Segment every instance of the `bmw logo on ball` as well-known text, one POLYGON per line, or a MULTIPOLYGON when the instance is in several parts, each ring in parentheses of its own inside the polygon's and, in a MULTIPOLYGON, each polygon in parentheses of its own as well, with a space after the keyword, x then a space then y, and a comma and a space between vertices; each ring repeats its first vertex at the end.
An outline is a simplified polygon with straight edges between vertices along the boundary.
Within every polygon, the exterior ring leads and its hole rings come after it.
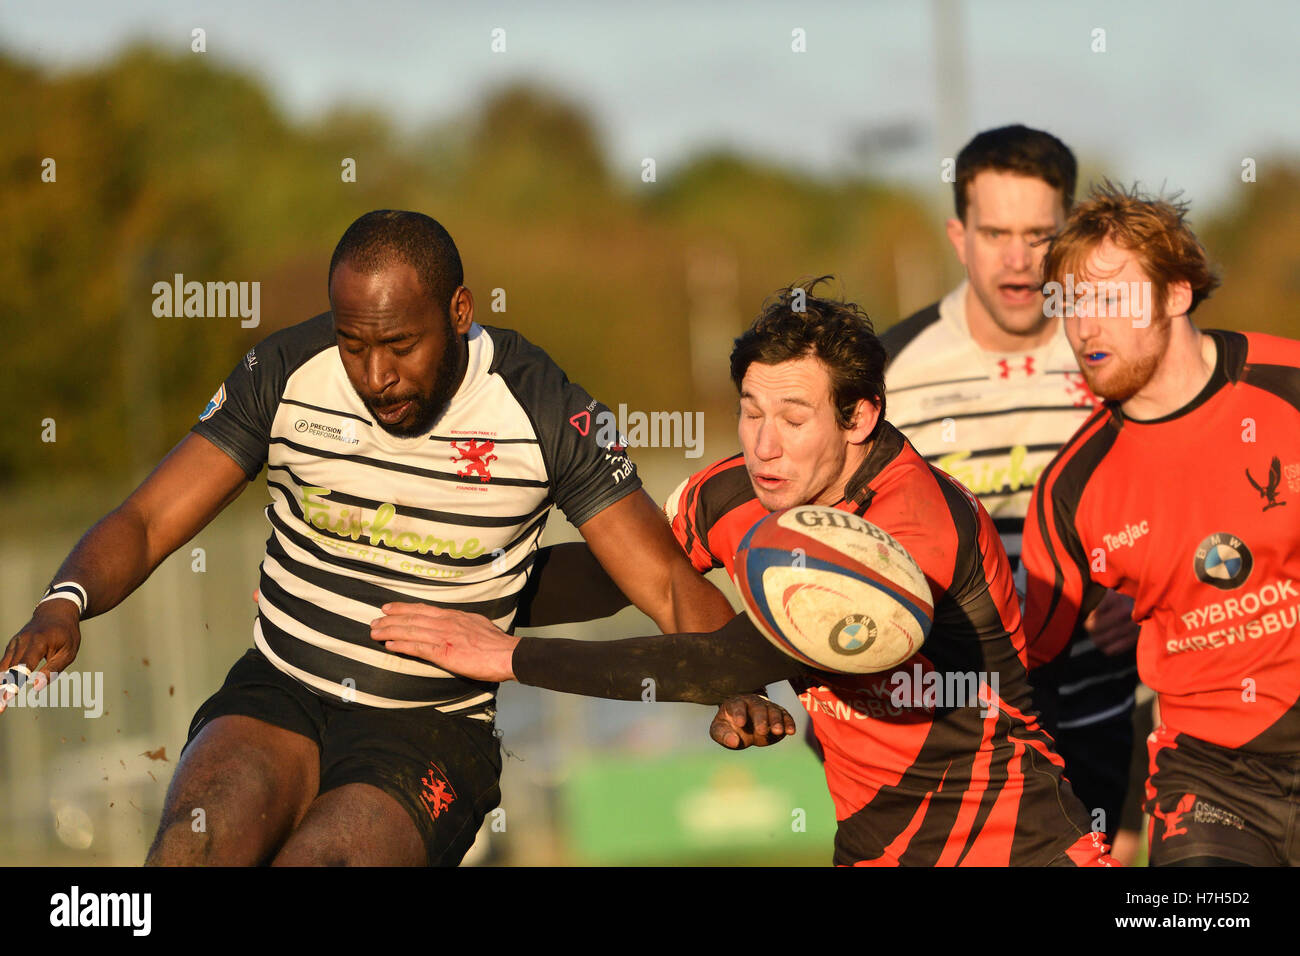
POLYGON ((829 642, 832 650, 840 654, 851 655, 861 653, 871 646, 875 640, 877 631, 875 622, 867 615, 855 614, 847 616, 839 621, 831 633, 829 642))
POLYGON ((1197 578, 1202 582, 1223 590, 1235 589, 1245 583, 1253 568, 1253 559, 1250 551, 1238 537, 1227 533, 1216 533, 1207 537, 1199 544, 1195 554, 1194 569, 1197 578))

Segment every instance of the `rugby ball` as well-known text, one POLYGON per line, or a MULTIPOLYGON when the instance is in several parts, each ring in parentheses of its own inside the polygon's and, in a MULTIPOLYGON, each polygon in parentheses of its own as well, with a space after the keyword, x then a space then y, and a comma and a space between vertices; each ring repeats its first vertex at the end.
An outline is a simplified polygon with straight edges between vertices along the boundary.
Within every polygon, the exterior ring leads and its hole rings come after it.
POLYGON ((736 553, 733 577, 749 617, 766 638, 789 655, 817 669, 843 673, 873 673, 892 669, 914 655, 926 640, 933 620, 932 595, 924 574, 909 553, 890 534, 849 511, 818 505, 802 505, 769 514, 747 532, 736 553))

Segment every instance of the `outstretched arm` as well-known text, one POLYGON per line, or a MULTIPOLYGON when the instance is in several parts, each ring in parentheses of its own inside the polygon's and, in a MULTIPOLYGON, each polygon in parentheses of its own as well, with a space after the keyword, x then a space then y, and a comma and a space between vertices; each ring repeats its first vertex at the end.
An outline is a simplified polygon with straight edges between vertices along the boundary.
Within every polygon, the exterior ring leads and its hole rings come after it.
POLYGON ((594 556, 616 586, 664 632, 708 632, 720 627, 736 614, 723 594, 693 568, 674 538, 664 514, 644 491, 638 491, 621 499, 594 516, 579 527, 594 556))
MULTIPOLYGON (((638 605, 666 630, 710 630, 730 620, 734 613, 719 593, 692 568, 659 511, 643 493, 619 501, 580 527, 590 544, 570 543, 542 549, 520 600, 515 626, 536 627, 593 620, 609 616, 631 603, 625 592, 639 596, 638 605), (668 627, 649 607, 657 601, 661 614, 672 614, 676 620, 668 627), (610 574, 618 575, 625 585, 622 589, 610 574)), ((724 701, 710 727, 710 738, 729 749, 770 745, 795 732, 794 720, 783 708, 756 692, 743 692, 724 701)))
POLYGON ((481 616, 422 605, 401 603, 384 606, 385 616, 372 623, 372 637, 391 651, 415 656, 469 678, 496 682, 509 680, 558 691, 611 699, 639 700, 649 686, 658 700, 717 704, 731 696, 803 673, 805 667, 764 639, 744 614, 735 615, 725 626, 708 633, 679 633, 596 642, 556 639, 522 638, 506 635, 481 616))
POLYGON ((74 582, 84 589, 87 604, 83 613, 69 600, 57 599, 39 603, 30 621, 12 638, 0 660, 0 672, 20 663, 33 672, 44 659, 43 673, 64 670, 73 660, 80 646, 79 618, 101 614, 116 606, 139 586, 166 557, 201 530, 249 484, 249 478, 235 460, 204 438, 192 433, 182 440, 120 506, 105 516, 84 535, 60 567, 52 583, 74 582))

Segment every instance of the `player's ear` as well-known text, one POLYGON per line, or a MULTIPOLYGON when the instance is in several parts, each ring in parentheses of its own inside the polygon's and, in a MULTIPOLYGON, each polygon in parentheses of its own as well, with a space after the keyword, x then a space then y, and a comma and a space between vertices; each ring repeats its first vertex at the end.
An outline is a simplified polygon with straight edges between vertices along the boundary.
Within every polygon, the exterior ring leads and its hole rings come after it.
POLYGON ((960 219, 951 218, 946 221, 946 234, 955 251, 958 258, 962 265, 966 265, 965 235, 966 231, 964 224, 960 219))
POLYGON ((458 335, 467 334, 473 321, 474 304, 472 294, 468 288, 462 285, 457 287, 451 298, 449 311, 453 327, 458 335))
POLYGON ((1179 280, 1168 285, 1165 291, 1164 314, 1172 318, 1185 315, 1191 306, 1192 294, 1189 283, 1185 280, 1179 280))
POLYGON ((855 411, 855 415, 848 431, 847 440, 853 444, 860 444, 864 442, 874 429, 879 418, 880 412, 879 406, 865 399, 859 399, 855 411))

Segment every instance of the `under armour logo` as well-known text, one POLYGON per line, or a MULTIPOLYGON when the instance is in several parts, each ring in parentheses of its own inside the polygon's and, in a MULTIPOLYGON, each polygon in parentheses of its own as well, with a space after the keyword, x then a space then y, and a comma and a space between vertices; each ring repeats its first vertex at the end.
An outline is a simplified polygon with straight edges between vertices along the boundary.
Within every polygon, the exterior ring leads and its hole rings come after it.
MULTIPOLYGON (((1006 380, 1009 377, 1013 367, 1008 359, 1005 358, 998 361, 998 366, 1000 370, 999 377, 1006 380)), ((1026 375, 1030 375, 1034 374, 1033 357, 1028 355, 1024 360, 1023 365, 1017 370, 1026 375)))

